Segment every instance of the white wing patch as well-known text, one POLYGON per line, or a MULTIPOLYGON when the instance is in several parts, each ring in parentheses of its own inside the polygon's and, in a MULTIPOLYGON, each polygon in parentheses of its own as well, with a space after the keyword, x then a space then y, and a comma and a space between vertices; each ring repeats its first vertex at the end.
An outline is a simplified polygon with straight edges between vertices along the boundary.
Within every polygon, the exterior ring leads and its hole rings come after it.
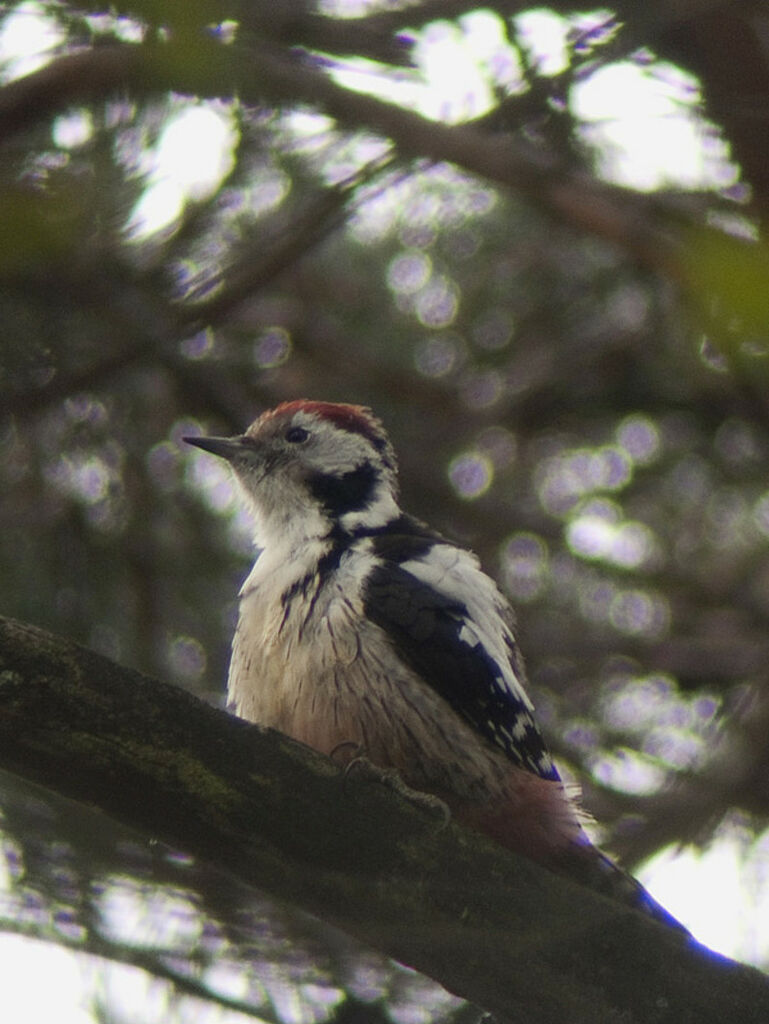
POLYGON ((510 647, 516 643, 508 620, 512 615, 504 598, 494 583, 481 569, 477 558, 472 553, 446 544, 433 546, 424 556, 402 563, 402 568, 424 583, 466 607, 468 616, 461 629, 460 638, 471 646, 480 644, 496 662, 501 672, 498 682, 533 714, 534 707, 521 679, 517 677, 510 660, 510 647))

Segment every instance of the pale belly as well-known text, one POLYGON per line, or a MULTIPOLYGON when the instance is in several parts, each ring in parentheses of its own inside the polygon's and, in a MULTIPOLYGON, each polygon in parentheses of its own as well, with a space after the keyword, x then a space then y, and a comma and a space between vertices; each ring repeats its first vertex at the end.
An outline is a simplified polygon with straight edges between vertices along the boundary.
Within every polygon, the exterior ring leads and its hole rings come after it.
POLYGON ((540 847, 547 851, 583 839, 577 816, 560 783, 548 781, 512 765, 507 756, 482 738, 427 684, 399 659, 385 633, 358 614, 348 597, 337 597, 321 609, 314 607, 310 627, 300 604, 287 619, 282 608, 264 611, 258 600, 244 600, 230 667, 229 698, 240 717, 278 730, 343 764, 362 756, 381 768, 395 768, 408 787, 435 794, 461 819, 505 844, 533 856, 540 847))
POLYGON ((281 629, 278 610, 262 615, 259 601, 244 601, 230 665, 229 697, 237 714, 246 719, 276 729, 341 762, 359 753, 381 767, 395 767, 409 785, 441 794, 482 801, 495 791, 509 771, 509 761, 479 740, 461 718, 448 709, 443 699, 398 660, 385 634, 377 626, 360 618, 350 600, 342 597, 315 611, 312 628, 304 624, 300 605, 281 629))

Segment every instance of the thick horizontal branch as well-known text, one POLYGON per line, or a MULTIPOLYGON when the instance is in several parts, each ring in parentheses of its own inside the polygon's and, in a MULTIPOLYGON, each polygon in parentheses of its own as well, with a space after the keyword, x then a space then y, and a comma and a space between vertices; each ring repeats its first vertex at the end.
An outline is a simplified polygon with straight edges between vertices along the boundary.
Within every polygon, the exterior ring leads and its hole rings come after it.
POLYGON ((231 46, 204 34, 180 33, 166 41, 140 44, 112 44, 61 57, 45 68, 0 88, 0 138, 27 127, 75 102, 94 101, 123 92, 138 96, 179 92, 211 98, 238 99, 242 104, 306 105, 331 115, 342 127, 376 133, 391 139, 400 155, 451 163, 495 184, 515 190, 565 224, 619 247, 640 264, 663 273, 683 286, 695 308, 708 318, 718 315, 709 327, 728 345, 738 346, 739 339, 728 341, 736 323, 745 331, 762 329, 769 314, 769 300, 764 286, 769 267, 769 252, 766 247, 708 226, 700 214, 670 197, 649 196, 598 180, 588 173, 565 166, 557 153, 512 134, 486 130, 479 124, 445 125, 375 96, 344 87, 326 70, 297 52, 266 44, 246 32, 231 46))
POLYGON ((243 103, 307 104, 330 114, 344 127, 370 131, 391 138, 403 156, 418 156, 452 163, 497 184, 516 189, 567 222, 624 248, 642 262, 658 268, 672 258, 670 238, 653 225, 651 201, 630 190, 608 185, 564 169, 555 153, 503 133, 491 133, 473 125, 443 125, 380 98, 340 86, 326 71, 288 51, 262 45, 253 40, 224 47, 215 38, 185 36, 164 44, 108 45, 59 58, 51 64, 0 89, 0 136, 4 137, 74 103, 102 98, 123 90, 138 95, 175 91, 225 99, 238 95, 243 103))
POLYGON ((722 959, 663 927, 452 825, 446 825, 376 782, 342 776, 330 762, 273 731, 265 731, 208 706, 184 692, 121 667, 70 642, 13 621, 0 619, 0 766, 72 798, 93 804, 123 823, 215 864, 240 880, 326 920, 505 1019, 525 1020, 531 1024, 593 1024, 597 1021, 717 1024, 729 1018, 755 1024, 769 1019, 769 982, 757 972, 722 959))

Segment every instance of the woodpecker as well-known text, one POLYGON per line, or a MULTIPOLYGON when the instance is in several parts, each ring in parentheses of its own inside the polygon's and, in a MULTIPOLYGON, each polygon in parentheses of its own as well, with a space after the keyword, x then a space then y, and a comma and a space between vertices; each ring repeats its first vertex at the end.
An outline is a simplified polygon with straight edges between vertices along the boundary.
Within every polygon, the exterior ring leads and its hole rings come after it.
POLYGON ((361 753, 377 768, 396 771, 406 787, 439 798, 457 819, 513 850, 601 890, 674 927, 682 928, 640 885, 589 842, 578 809, 561 780, 536 722, 517 641, 512 608, 473 555, 399 508, 396 457, 381 422, 365 407, 301 399, 284 403, 258 417, 241 437, 185 437, 187 442, 228 461, 256 520, 257 559, 242 587, 228 681, 228 698, 239 716, 276 729, 331 757, 342 751, 361 753))

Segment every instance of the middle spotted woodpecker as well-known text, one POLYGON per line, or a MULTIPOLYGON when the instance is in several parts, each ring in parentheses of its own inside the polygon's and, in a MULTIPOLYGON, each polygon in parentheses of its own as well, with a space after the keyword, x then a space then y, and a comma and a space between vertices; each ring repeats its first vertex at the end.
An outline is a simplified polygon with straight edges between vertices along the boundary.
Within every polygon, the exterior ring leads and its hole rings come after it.
POLYGON ((380 422, 364 407, 298 399, 260 415, 241 437, 189 437, 188 442, 228 460, 254 513, 259 556, 241 591, 239 621, 233 642, 228 691, 236 712, 246 719, 275 728, 329 756, 341 750, 359 751, 378 768, 395 769, 407 787, 439 797, 458 819, 513 850, 595 886, 673 926, 681 927, 642 887, 591 844, 549 754, 534 717, 510 606, 473 555, 399 509, 395 454, 380 422))

